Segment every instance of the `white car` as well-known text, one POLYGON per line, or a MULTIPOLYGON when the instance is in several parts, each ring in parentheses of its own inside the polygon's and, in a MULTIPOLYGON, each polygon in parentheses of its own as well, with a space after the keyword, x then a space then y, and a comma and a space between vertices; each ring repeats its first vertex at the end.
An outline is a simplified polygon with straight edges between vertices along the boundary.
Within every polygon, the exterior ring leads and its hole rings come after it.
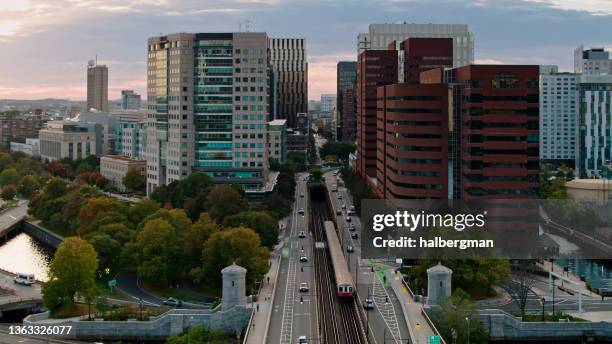
POLYGON ((340 200, 342 200, 342 196, 339 192, 337 198, 340 200))
POLYGON ((342 204, 341 207, 344 211, 346 209, 346 205, 344 204, 342 204))
POLYGON ((304 193, 300 193, 300 198, 304 198, 304 193))
POLYGON ((304 282, 303 281, 300 285, 299 290, 301 292, 308 292, 309 290, 309 288, 308 283, 304 282))
POLYGON ((299 208, 298 213, 302 215, 304 215, 305 211, 304 212, 304 208, 299 208))
POLYGON ((298 238, 305 238, 306 236, 305 232, 304 231, 300 231, 298 236, 300 237, 298 238))
POLYGON ((349 216, 346 217, 346 222, 351 222, 351 217, 349 216))
POLYGON ((35 284, 35 277, 33 274, 17 273, 15 277, 14 278, 14 283, 17 284, 21 284, 27 286, 31 286, 34 282, 35 284))
POLYGON ((300 262, 308 262, 308 257, 306 256, 301 256, 300 258, 300 262))
POLYGON ((374 303, 372 299, 368 297, 369 298, 366 298, 363 304, 364 309, 368 310, 369 309, 373 309, 374 307, 374 303))
POLYGON ((347 245, 346 250, 348 253, 352 253, 354 250, 353 246, 351 245, 347 245))
POLYGON ((303 335, 301 336, 299 336, 297 343, 298 344, 307 344, 307 337, 303 335))

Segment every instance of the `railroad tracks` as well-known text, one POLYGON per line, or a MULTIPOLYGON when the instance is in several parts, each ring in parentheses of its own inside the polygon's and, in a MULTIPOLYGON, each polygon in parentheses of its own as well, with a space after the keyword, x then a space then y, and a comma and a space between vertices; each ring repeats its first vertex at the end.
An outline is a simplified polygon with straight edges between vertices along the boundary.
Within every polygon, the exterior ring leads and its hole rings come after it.
MULTIPOLYGON (((334 273, 329 255, 326 246, 315 248, 314 256, 316 289, 319 308, 320 323, 320 334, 322 343, 332 343, 361 344, 366 342, 363 337, 363 333, 356 303, 354 299, 350 301, 339 301, 337 294, 334 273)), ((312 202, 312 213, 313 235, 315 242, 322 243, 326 241, 324 237, 324 221, 329 220, 329 215, 327 211, 326 204, 322 202, 312 202)))

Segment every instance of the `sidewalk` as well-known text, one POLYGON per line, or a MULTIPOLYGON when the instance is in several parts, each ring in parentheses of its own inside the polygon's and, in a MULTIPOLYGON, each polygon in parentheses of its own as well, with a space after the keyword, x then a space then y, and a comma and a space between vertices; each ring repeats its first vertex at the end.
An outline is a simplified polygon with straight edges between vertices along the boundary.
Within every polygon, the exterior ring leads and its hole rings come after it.
POLYGON ((429 337, 435 335, 434 331, 430 326, 421 311, 423 304, 418 302, 415 302, 406 288, 402 283, 402 278, 400 273, 394 273, 395 269, 388 269, 386 273, 387 282, 392 288, 401 305, 402 312, 409 327, 409 331, 414 344, 425 344, 429 343, 429 337))
POLYGON ((282 251, 283 241, 281 241, 270 255, 270 269, 263 279, 263 283, 258 296, 258 301, 253 304, 254 310, 253 316, 251 319, 246 339, 243 343, 252 344, 259 344, 266 343, 270 319, 273 311, 273 300, 282 251))
MULTIPOLYGON (((546 271, 551 271, 551 268, 557 275, 561 275, 573 282, 568 283, 556 280, 553 282, 557 286, 562 286, 567 290, 573 293, 577 293, 579 292, 586 296, 598 297, 598 295, 589 290, 585 282, 581 281, 579 277, 570 272, 564 272, 562 267, 561 267, 555 263, 551 263, 550 261, 546 261, 542 264, 537 262, 537 265, 546 271)), ((548 291, 545 291, 545 294, 548 294, 548 291)))

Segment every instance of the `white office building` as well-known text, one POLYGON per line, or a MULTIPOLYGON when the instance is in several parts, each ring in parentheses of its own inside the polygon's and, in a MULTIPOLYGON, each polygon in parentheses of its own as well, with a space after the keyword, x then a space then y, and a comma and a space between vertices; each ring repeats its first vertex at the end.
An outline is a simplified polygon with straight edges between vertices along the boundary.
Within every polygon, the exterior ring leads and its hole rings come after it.
POLYGON ((579 107, 578 97, 580 78, 580 74, 558 72, 558 66, 540 66, 540 138, 540 159, 545 163, 573 165, 576 157, 577 137, 577 119, 579 107))
POLYGON ((389 42, 398 41, 402 41, 410 37, 437 38, 452 38, 454 43, 453 55, 453 67, 458 67, 474 63, 474 35, 468 30, 468 26, 464 24, 427 24, 405 23, 396 24, 394 23, 387 23, 385 24, 370 24, 368 33, 359 33, 358 40, 357 49, 359 53, 367 49, 378 50, 387 50, 389 42))
POLYGON ((591 75, 612 74, 612 60, 610 59, 609 52, 604 50, 603 48, 593 48, 585 50, 583 46, 580 46, 574 50, 574 72, 583 74, 584 75, 591 75))

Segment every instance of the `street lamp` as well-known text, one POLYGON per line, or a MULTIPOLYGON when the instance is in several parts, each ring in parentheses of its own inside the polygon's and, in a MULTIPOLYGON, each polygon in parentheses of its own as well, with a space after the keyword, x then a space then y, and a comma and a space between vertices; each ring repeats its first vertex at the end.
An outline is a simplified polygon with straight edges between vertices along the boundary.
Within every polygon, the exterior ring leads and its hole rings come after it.
POLYGON ((142 316, 143 310, 143 299, 141 298, 139 298, 139 302, 140 314, 140 319, 142 322, 143 318, 143 314, 142 316))
POLYGON ((546 301, 544 297, 542 297, 542 320, 544 323, 545 319, 545 301, 546 301))
POLYGON ((471 343, 470 342, 470 321, 469 317, 465 317, 465 319, 467 322, 467 344, 471 343))

